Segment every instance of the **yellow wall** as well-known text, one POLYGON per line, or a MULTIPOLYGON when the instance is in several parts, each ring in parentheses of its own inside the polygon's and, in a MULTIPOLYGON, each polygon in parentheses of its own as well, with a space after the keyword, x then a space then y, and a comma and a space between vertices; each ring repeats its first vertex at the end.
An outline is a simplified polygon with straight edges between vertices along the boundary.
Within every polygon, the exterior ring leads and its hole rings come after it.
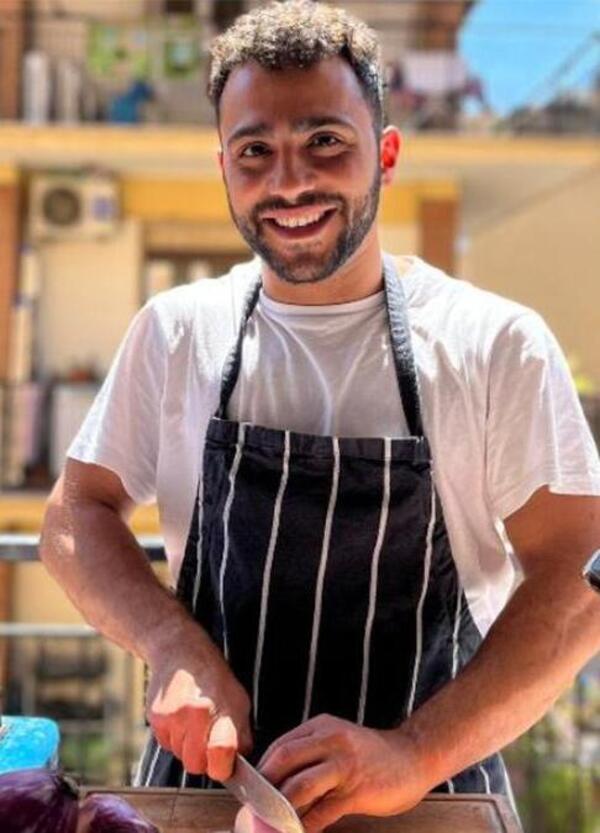
POLYGON ((459 269, 460 275, 483 287, 507 296, 532 307, 542 314, 556 335, 568 356, 576 356, 579 360, 581 371, 592 377, 600 389, 600 166, 574 177, 565 185, 547 193, 481 230, 468 241, 459 269))
MULTIPOLYGON (((127 176, 122 181, 122 202, 124 214, 144 221, 165 220, 199 221, 231 223, 225 191, 222 180, 213 178, 189 178, 183 179, 142 176, 127 176)), ((380 213, 381 223, 411 224, 417 221, 420 201, 425 198, 448 197, 457 198, 458 192, 455 182, 447 179, 430 180, 391 184, 383 189, 380 213)))

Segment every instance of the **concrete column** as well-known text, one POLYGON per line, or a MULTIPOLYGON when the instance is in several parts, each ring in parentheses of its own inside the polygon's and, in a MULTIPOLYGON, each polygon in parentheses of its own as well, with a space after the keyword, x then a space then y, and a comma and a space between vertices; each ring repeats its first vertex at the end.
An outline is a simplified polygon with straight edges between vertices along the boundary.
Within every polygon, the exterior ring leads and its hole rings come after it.
POLYGON ((420 204, 419 213, 420 243, 420 254, 422 258, 450 274, 454 274, 455 264, 455 242, 457 230, 457 222, 458 208, 456 200, 447 198, 435 199, 424 198, 420 204))
POLYGON ((2 10, 0 14, 0 119, 17 119, 20 111, 21 71, 24 36, 23 0, 2 0, 2 10))

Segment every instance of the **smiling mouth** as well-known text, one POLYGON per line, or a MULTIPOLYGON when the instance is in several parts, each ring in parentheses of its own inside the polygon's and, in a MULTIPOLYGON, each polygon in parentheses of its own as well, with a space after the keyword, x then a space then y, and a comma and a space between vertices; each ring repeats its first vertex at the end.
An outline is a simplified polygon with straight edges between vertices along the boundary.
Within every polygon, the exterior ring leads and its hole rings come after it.
POLYGON ((271 229, 280 236, 286 239, 300 239, 312 236, 318 233, 325 227, 336 212, 336 207, 317 210, 313 209, 302 215, 293 216, 267 217, 263 218, 263 222, 271 229))

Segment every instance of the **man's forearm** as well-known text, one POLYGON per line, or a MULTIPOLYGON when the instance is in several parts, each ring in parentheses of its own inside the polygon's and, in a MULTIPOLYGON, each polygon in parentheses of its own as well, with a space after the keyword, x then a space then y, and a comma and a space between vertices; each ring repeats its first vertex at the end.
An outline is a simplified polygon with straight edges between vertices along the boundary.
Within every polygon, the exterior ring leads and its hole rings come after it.
MULTIPOLYGON (((108 638, 148 662, 174 645, 189 643, 200 649, 203 632, 172 594, 163 586, 155 575, 146 556, 125 522, 113 508, 97 503, 83 502, 72 505, 55 504, 51 502, 47 511, 40 546, 40 557, 87 621, 108 638)), ((206 636, 206 647, 209 652, 215 648, 206 636)))
POLYGON ((576 576, 544 573, 544 578, 526 580, 517 590, 487 636, 477 654, 455 679, 441 689, 412 715, 397 731, 407 735, 420 751, 434 786, 505 746, 523 733, 541 718, 572 681, 580 668, 600 647, 600 603, 576 576))

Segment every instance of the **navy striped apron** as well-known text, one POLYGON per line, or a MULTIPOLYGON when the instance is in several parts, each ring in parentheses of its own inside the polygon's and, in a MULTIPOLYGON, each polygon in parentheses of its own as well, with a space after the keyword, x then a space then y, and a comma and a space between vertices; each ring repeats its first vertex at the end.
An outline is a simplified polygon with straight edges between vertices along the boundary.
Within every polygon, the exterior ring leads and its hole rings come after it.
MULTIPOLYGON (((403 289, 391 257, 384 257, 384 281, 390 333, 401 398, 410 433, 408 438, 343 438, 302 434, 227 420, 225 413, 240 370, 245 327, 258 299, 261 282, 258 276, 246 300, 238 337, 223 374, 220 407, 208 425, 202 475, 177 588, 178 596, 223 652, 232 670, 251 696, 255 746, 251 758, 255 763, 272 741, 310 717, 324 712, 373 728, 394 728, 459 672, 479 648, 482 638, 473 620, 455 566, 439 500, 433 481, 429 446, 424 433, 403 289)), ((186 773, 179 760, 149 737, 135 783, 160 786, 216 786, 207 778, 186 773)), ((436 791, 506 793, 510 788, 501 755, 495 754, 440 784, 436 791)))

